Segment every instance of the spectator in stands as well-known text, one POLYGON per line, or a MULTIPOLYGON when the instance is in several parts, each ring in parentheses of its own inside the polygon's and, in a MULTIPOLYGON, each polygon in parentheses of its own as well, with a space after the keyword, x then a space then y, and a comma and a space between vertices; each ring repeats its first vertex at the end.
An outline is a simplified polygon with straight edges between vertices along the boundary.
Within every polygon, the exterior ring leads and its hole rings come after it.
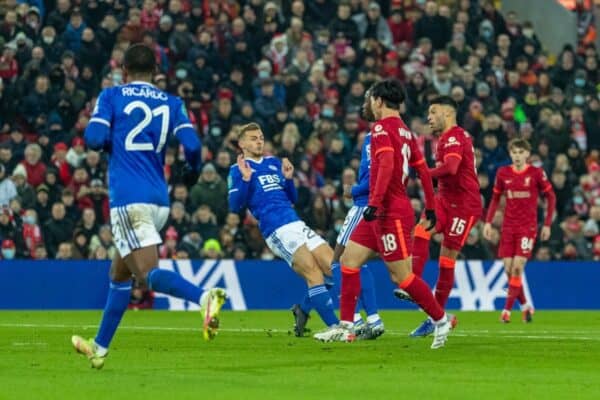
POLYGON ((61 242, 58 247, 58 249, 54 258, 58 260, 72 260, 73 258, 73 244, 70 242, 61 242))
POLYGON ((26 173, 27 181, 31 186, 36 187, 44 182, 46 170, 47 168, 45 164, 41 162, 42 150, 39 145, 34 143, 35 144, 29 144, 25 149, 25 160, 21 163, 25 168, 26 173))
MULTIPOLYGON (((57 202, 52 205, 51 216, 49 220, 43 225, 43 235, 49 256, 53 258, 56 256, 59 249, 59 245, 64 242, 68 242, 72 237, 74 223, 64 217, 66 213, 64 204, 60 202, 57 202)), ((69 246, 69 258, 70 256, 70 244, 69 246)))
POLYGON ((221 245, 217 239, 208 239, 203 246, 202 253, 202 257, 208 259, 220 259, 223 255, 221 245))
POLYGON ((13 181, 8 177, 7 177, 5 165, 0 164, 0 207, 7 207, 12 199, 17 196, 17 190, 15 185, 13 181))
POLYGON ((208 205, 215 214, 218 221, 223 221, 227 212, 227 204, 223 200, 227 195, 227 185, 223 179, 218 175, 215 167, 212 163, 208 163, 203 166, 202 171, 197 183, 192 187, 190 197, 191 203, 195 209, 202 205, 208 205))
POLYGON ((11 260, 15 258, 16 256, 16 247, 14 241, 10 239, 5 239, 1 241, 2 245, 1 249, 2 259, 7 260, 11 260))
POLYGON ((98 248, 102 247, 106 251, 107 255, 107 259, 113 259, 117 251, 117 250, 114 244, 111 229, 109 225, 102 225, 99 229, 98 234, 93 236, 89 241, 89 253, 96 256, 98 248))

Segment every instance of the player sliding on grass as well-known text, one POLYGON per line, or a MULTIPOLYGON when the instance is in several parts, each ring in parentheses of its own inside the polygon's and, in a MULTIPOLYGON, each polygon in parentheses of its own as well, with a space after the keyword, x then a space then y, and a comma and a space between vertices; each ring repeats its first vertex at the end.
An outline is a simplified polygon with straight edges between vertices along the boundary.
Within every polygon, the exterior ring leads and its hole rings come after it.
MULTIPOLYGON (((340 273, 340 257, 344 251, 352 232, 363 218, 363 214, 368 204, 369 192, 369 172, 371 161, 371 134, 369 131, 364 139, 361 151, 361 159, 358 176, 358 183, 351 188, 351 194, 354 203, 346 217, 337 238, 337 242, 334 251, 334 261, 332 265, 332 271, 337 281, 341 280, 337 277, 340 273)), ((360 269, 361 279, 361 291, 354 317, 354 329, 357 336, 363 339, 374 339, 384 334, 384 325, 378 313, 373 276, 367 264, 360 269), (360 312, 361 304, 367 315, 367 322, 365 325, 360 312)), ((367 90, 362 108, 362 118, 372 123, 375 119, 369 106, 369 94, 367 90)))
MULTIPOLYGON (((307 281, 308 293, 303 305, 308 309, 315 308, 323 321, 328 326, 338 325, 339 320, 335 314, 333 302, 325 285, 325 276, 332 280, 330 266, 333 254, 332 250, 321 237, 300 220, 292 206, 298 198, 293 179, 294 167, 287 158, 280 160, 275 157, 263 155, 264 137, 259 124, 251 123, 240 128, 239 143, 242 153, 238 156, 237 163, 231 166, 229 176, 229 205, 232 212, 239 213, 247 207, 259 223, 259 228, 268 246, 275 255, 283 259, 301 276, 307 281)), ((300 314, 295 312, 296 320, 295 332, 297 336, 303 336, 308 312, 300 314)))
POLYGON ((108 297, 99 329, 95 339, 87 340, 79 336, 72 336, 72 343, 76 350, 87 357, 94 368, 101 369, 108 353, 108 348, 129 302, 132 284, 132 275, 153 290, 200 304, 204 319, 204 339, 211 339, 217 332, 219 311, 226 298, 224 289, 215 288, 204 292, 199 288, 172 271, 158 269, 157 245, 161 243, 159 232, 166 222, 169 214, 169 198, 163 171, 166 139, 169 133, 174 133, 184 147, 186 159, 192 168, 197 171, 200 164, 200 142, 189 120, 181 99, 164 93, 150 83, 155 70, 155 58, 152 49, 142 45, 134 45, 125 52, 123 67, 127 84, 103 90, 97 100, 96 106, 85 133, 85 139, 88 147, 109 152, 109 190, 111 221, 113 233, 118 252, 111 265, 108 297))
POLYGON ((443 309, 436 301, 427 285, 422 279, 411 272, 411 232, 414 226, 414 212, 406 192, 406 185, 409 173, 409 167, 414 167, 420 176, 425 196, 426 213, 428 226, 435 225, 434 198, 432 182, 425 163, 413 135, 408 129, 400 117, 398 109, 404 100, 403 89, 397 80, 384 80, 375 84, 369 90, 369 107, 377 121, 372 128, 370 186, 369 200, 361 221, 353 232, 341 260, 342 283, 341 294, 341 324, 315 335, 316 339, 323 341, 353 341, 355 337, 353 330, 353 317, 361 285, 360 267, 375 253, 379 253, 385 262, 392 280, 410 295, 421 308, 427 312, 435 322, 435 335, 432 348, 443 347, 451 330, 451 325, 443 309))
MULTIPOLYGON (((431 177, 438 180, 438 190, 435 213, 437 221, 434 230, 427 230, 421 225, 417 225, 414 232, 413 263, 413 272, 418 276, 422 276, 425 264, 429 256, 429 243, 432 233, 444 233, 439 260, 439 273, 434 296, 441 307, 445 307, 454 283, 454 269, 457 257, 465 242, 474 223, 480 218, 482 211, 482 204, 476 170, 474 150, 471 136, 457 125, 456 118, 457 105, 450 97, 439 97, 430 103, 428 121, 434 134, 440 135, 435 154, 436 167, 429 170, 431 177)), ((434 332, 434 323, 430 317, 411 333, 411 337, 427 336, 434 332)), ((395 290, 397 297, 408 298, 402 290, 395 290)), ((452 325, 456 325, 456 319, 452 317, 452 325)))
POLYGON ((546 215, 540 235, 542 241, 548 240, 550 236, 550 227, 555 209, 556 199, 553 189, 542 168, 535 167, 527 163, 531 148, 529 143, 524 139, 517 139, 509 141, 509 150, 513 165, 500 167, 497 172, 492 198, 488 211, 483 233, 485 238, 490 240, 492 235, 492 222, 501 197, 505 195, 506 201, 500 242, 498 254, 503 260, 509 283, 507 299, 500 320, 505 323, 510 322, 510 314, 514 303, 518 298, 522 308, 522 321, 531 323, 534 310, 527 302, 522 284, 522 277, 526 262, 532 254, 537 234, 537 227, 538 193, 546 196, 547 206, 546 215))

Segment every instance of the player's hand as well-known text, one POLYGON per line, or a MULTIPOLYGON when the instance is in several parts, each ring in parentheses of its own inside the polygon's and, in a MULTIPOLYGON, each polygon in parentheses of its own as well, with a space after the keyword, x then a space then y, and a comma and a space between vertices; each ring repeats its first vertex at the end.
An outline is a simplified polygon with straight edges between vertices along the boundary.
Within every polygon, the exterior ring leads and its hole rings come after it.
POLYGON ((352 198, 352 185, 343 185, 343 197, 348 199, 352 198))
POLYGON ((242 179, 245 181, 249 181, 251 177, 252 173, 252 170, 249 165, 245 160, 243 154, 239 154, 237 160, 237 164, 239 168, 242 175, 242 179))
POLYGON ((546 241, 550 239, 551 231, 550 227, 548 226, 543 226, 540 233, 540 237, 541 241, 546 241))
POLYGON ((437 219, 435 212, 435 210, 431 209, 426 209, 425 212, 426 222, 427 220, 429 224, 426 227, 427 230, 430 231, 434 229, 436 225, 437 219))
POLYGON ((483 229, 483 236, 486 240, 491 241, 492 239, 492 233, 493 231, 491 223, 485 223, 483 229))
POLYGON ((283 158, 282 161, 282 172, 285 178, 287 179, 291 179, 293 178, 294 168, 293 164, 290 162, 288 158, 283 158))
POLYGON ((376 215, 377 207, 369 205, 365 208, 365 209, 363 213, 363 217, 365 220, 366 221, 372 221, 376 219, 376 215))

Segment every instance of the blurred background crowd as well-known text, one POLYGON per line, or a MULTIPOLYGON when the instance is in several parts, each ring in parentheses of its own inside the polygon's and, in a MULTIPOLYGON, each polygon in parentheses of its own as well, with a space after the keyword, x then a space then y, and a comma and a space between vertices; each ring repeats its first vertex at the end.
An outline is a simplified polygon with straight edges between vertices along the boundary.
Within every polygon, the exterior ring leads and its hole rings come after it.
MULTIPOLYGON (((401 114, 415 133, 430 166, 435 164, 433 157, 436 141, 425 120, 429 99, 440 94, 451 96, 459 105, 459 123, 473 135, 482 196, 488 205, 497 168, 510 162, 505 145, 512 137, 526 137, 533 145, 532 165, 544 167, 557 193, 557 210, 550 241, 536 245, 535 259, 600 259, 600 84, 599 54, 589 39, 592 17, 578 0, 576 10, 581 19, 578 45, 564 47, 560 54, 549 54, 539 42, 534 25, 513 12, 501 14, 493 1, 351 0, 239 0, 5 0, 0 6, 0 230, 2 258, 109 259, 115 252, 109 222, 106 179, 107 155, 87 150, 82 136, 100 89, 123 83, 122 57, 129 44, 142 42, 154 49, 159 70, 154 85, 181 96, 202 140, 204 165, 198 176, 187 173, 178 142, 168 142, 165 171, 173 204, 160 252, 163 258, 272 258, 252 218, 227 212, 227 174, 236 156, 236 130, 242 124, 255 120, 263 126, 268 153, 292 159, 300 199, 295 207, 301 217, 332 244, 353 201, 346 196, 356 177, 362 142, 369 125, 359 116, 365 89, 382 77, 396 77, 405 83, 407 99, 401 114)), ((496 256, 502 210, 496 214, 494 241, 483 241, 481 223, 473 228, 461 256, 470 259, 490 259, 496 256)), ((423 207, 418 182, 411 181, 409 189, 416 215, 423 207)), ((436 257, 440 237, 433 241, 432 257, 436 257)))

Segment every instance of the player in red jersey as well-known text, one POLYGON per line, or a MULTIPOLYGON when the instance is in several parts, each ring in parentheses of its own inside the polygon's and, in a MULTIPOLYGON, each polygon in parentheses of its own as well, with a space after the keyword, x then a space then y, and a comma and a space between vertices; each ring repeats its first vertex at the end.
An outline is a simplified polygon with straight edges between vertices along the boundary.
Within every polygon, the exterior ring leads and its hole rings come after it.
POLYGON ((404 100, 403 89, 397 80, 385 80, 375 83, 369 90, 369 108, 377 120, 372 129, 371 150, 370 191, 368 205, 363 213, 364 218, 357 226, 353 232, 341 259, 342 282, 340 303, 341 319, 340 325, 315 335, 316 339, 324 341, 354 341, 353 326, 354 311, 361 286, 359 270, 374 253, 379 253, 385 262, 393 282, 407 292, 414 300, 434 320, 435 332, 432 348, 438 348, 444 346, 451 328, 450 323, 442 307, 438 304, 427 285, 422 279, 411 272, 411 232, 414 226, 414 212, 406 192, 406 185, 411 165, 419 174, 425 195, 426 211, 426 219, 423 223, 433 226, 435 221, 433 185, 424 160, 417 145, 415 138, 400 118, 399 107, 404 100))
MULTIPOLYGON (((435 153, 436 167, 429 170, 431 177, 438 180, 438 191, 435 210, 437 222, 433 230, 427 230, 422 223, 415 226, 413 254, 413 273, 422 277, 424 266, 429 256, 429 243, 432 233, 443 233, 443 238, 439 261, 439 273, 435 291, 435 297, 440 306, 444 309, 454 283, 454 267, 458 256, 472 227, 482 215, 482 204, 476 170, 473 144, 471 136, 456 123, 456 104, 451 98, 443 96, 432 101, 429 108, 428 121, 434 134, 440 135, 435 153)), ((433 321, 429 318, 411 333, 411 337, 427 336, 434 331, 433 321)), ((394 293, 400 298, 407 298, 406 293, 399 288, 394 293)), ((457 322, 453 318, 452 325, 457 322)))
POLYGON ((550 227, 555 209, 556 199, 552 186, 548 180, 543 169, 535 167, 527 163, 531 148, 529 143, 524 139, 514 139, 509 142, 509 150, 513 165, 498 168, 492 198, 488 211, 483 233, 485 238, 490 240, 492 235, 492 222, 501 197, 505 195, 506 201, 500 242, 498 254, 503 260, 509 283, 508 294, 504 309, 501 314, 501 321, 506 323, 510 322, 510 312, 517 298, 521 304, 523 322, 532 322, 533 308, 527 303, 522 284, 522 277, 526 262, 532 254, 537 234, 537 221, 538 197, 540 193, 546 198, 547 208, 544 223, 539 236, 543 242, 550 238, 550 227))

